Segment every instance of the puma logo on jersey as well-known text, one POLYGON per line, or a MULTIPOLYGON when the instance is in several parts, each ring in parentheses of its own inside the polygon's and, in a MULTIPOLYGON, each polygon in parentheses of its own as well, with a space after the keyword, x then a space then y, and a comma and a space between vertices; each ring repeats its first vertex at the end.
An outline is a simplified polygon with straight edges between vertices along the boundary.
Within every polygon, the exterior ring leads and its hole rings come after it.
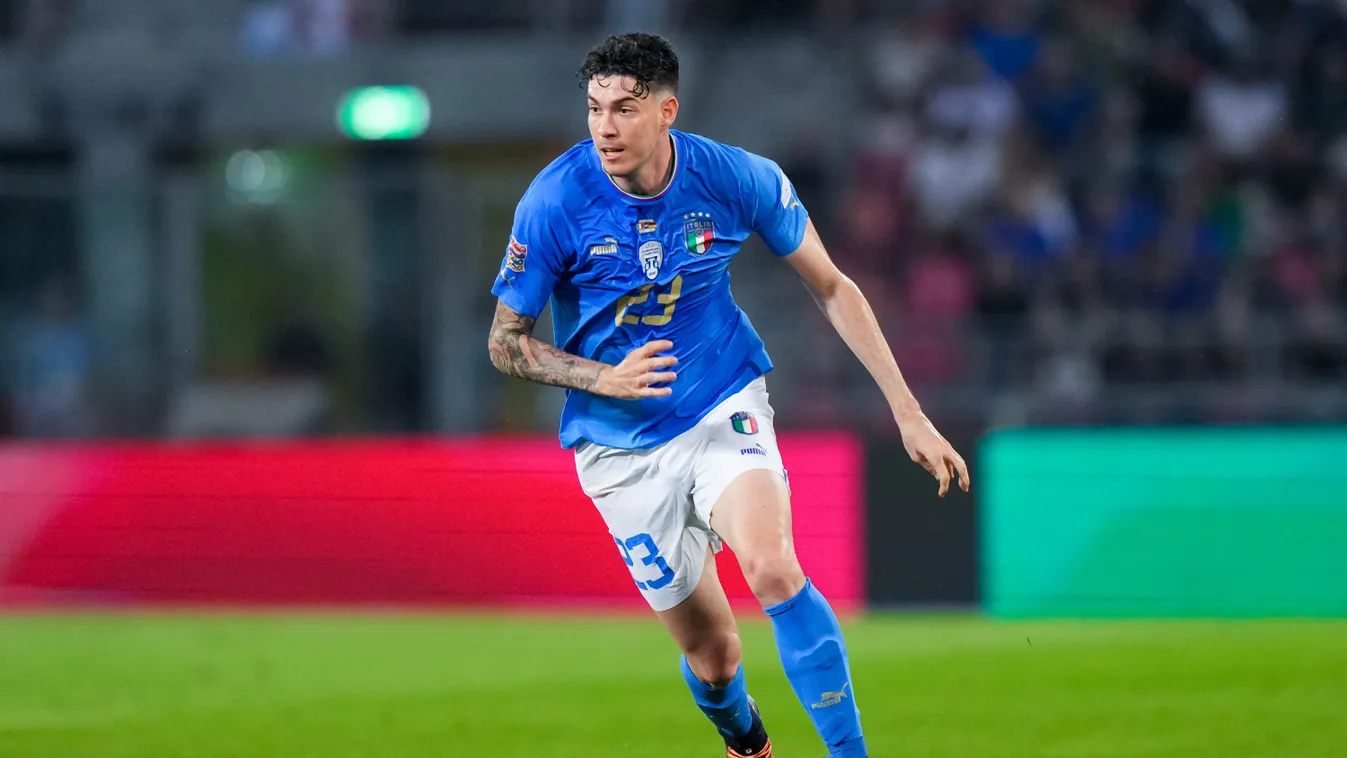
POLYGON ((617 240, 611 237, 605 237, 602 243, 589 246, 589 254, 592 256, 615 255, 619 250, 617 240))

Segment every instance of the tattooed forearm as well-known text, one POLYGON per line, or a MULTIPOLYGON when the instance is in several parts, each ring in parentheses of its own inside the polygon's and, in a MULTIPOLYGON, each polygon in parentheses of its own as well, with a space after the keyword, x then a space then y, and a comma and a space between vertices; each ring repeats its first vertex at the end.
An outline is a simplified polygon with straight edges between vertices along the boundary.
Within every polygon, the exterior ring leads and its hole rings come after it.
POLYGON ((509 375, 543 384, 587 391, 594 391, 604 364, 567 353, 531 336, 537 319, 518 314, 502 303, 498 303, 489 341, 489 350, 492 363, 498 370, 509 375))

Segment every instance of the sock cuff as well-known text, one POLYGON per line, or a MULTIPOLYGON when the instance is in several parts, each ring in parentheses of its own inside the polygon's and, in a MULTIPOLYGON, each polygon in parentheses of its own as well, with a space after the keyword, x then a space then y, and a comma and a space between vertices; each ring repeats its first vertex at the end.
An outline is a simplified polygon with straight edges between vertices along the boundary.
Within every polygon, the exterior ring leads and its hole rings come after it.
POLYGON ((802 589, 793 597, 785 601, 764 608, 764 612, 770 616, 776 616, 789 610, 803 597, 812 589, 812 580, 806 576, 806 581, 802 589))
POLYGON ((680 667, 684 677, 690 687, 703 692, 722 692, 734 689, 738 686, 742 686, 746 678, 745 671, 742 661, 740 663, 733 679, 724 687, 717 688, 700 680, 692 670, 685 654, 680 656, 680 667))

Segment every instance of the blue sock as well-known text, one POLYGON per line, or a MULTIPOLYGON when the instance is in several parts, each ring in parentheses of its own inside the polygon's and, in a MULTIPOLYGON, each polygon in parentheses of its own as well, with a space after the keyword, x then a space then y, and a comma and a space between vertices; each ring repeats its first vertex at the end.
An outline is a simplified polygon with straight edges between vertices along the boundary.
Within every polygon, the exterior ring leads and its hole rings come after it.
POLYGON ((744 669, 741 664, 733 680, 723 688, 715 688, 699 680, 692 671, 684 655, 681 659, 681 668, 696 703, 721 733, 731 738, 741 737, 747 734, 752 726, 752 718, 745 681, 744 669))
POLYGON ((817 732, 827 745, 833 758, 866 758, 867 752, 853 691, 846 650, 839 622, 826 600, 809 579, 805 586, 793 599, 763 609, 771 618, 781 660, 786 674, 797 696, 814 723, 817 732))

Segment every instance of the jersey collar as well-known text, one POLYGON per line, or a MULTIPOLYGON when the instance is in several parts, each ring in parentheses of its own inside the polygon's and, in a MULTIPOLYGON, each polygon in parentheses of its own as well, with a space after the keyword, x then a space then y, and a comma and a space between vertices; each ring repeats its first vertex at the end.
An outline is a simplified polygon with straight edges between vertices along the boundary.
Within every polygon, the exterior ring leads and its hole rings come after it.
POLYGON ((607 172, 603 170, 600 161, 599 170, 613 188, 626 198, 638 202, 649 202, 660 198, 667 194, 677 181, 681 168, 678 141, 673 130, 670 130, 670 137, 673 153, 673 168, 665 188, 655 195, 647 196, 633 194, 621 189, 607 172))

